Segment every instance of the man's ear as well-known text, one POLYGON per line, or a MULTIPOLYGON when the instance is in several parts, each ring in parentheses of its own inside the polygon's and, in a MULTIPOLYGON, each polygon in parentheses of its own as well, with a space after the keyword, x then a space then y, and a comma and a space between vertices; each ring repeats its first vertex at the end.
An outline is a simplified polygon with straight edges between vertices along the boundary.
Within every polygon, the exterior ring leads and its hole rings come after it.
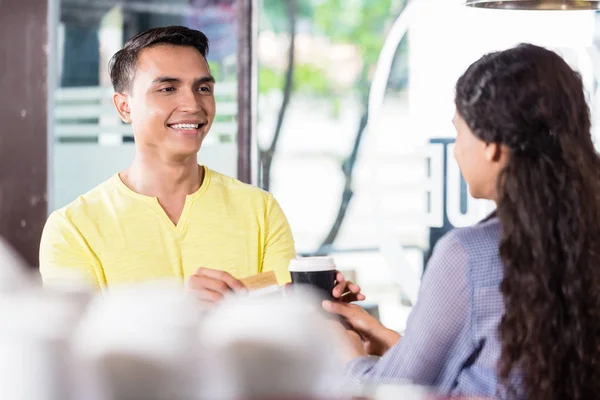
POLYGON ((113 102, 116 109, 122 121, 128 124, 131 123, 130 109, 129 104, 129 98, 127 94, 117 92, 113 94, 113 102))

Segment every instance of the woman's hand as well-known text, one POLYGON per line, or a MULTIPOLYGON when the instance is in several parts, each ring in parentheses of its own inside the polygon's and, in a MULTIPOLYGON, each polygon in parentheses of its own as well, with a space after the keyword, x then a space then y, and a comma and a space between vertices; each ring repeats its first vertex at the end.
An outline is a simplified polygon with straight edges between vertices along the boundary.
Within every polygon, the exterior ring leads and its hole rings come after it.
POLYGON ((362 301, 366 299, 365 295, 361 293, 361 288, 353 282, 346 280, 342 273, 338 271, 336 275, 336 284, 332 291, 332 295, 335 300, 337 300, 349 303, 355 301, 362 301))
POLYGON ((347 329, 338 321, 332 321, 334 328, 338 333, 343 343, 342 344, 344 348, 343 362, 349 362, 357 358, 370 355, 365 349, 361 338, 355 331, 347 329))
MULTIPOLYGON (((400 339, 400 335, 396 332, 386 328, 378 320, 367 313, 364 309, 357 305, 341 302, 323 301, 323 307, 326 311, 343 317, 358 337, 364 353, 368 354, 381 356, 400 339)), ((353 344, 357 344, 357 337, 353 337, 349 332, 349 338, 353 344)), ((365 354, 354 354, 355 357, 365 354)))

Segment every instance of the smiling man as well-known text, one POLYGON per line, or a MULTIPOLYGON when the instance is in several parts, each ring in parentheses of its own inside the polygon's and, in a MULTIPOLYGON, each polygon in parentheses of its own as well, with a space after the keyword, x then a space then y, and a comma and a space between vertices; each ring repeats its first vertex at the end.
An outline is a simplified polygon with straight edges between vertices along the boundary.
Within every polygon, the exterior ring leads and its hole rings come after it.
POLYGON ((227 291, 243 289, 241 278, 273 270, 281 284, 289 282, 288 263, 295 255, 294 243, 288 223, 280 207, 271 194, 197 164, 197 155, 215 117, 214 81, 207 62, 208 42, 204 33, 183 27, 173 26, 149 30, 134 37, 111 60, 109 70, 115 92, 113 97, 115 108, 123 121, 131 125, 134 133, 136 154, 129 168, 119 173, 64 208, 52 213, 45 226, 40 249, 40 270, 45 284, 58 283, 70 272, 79 272, 101 290, 117 284, 177 277, 197 291, 200 297, 209 301, 218 301, 227 291))

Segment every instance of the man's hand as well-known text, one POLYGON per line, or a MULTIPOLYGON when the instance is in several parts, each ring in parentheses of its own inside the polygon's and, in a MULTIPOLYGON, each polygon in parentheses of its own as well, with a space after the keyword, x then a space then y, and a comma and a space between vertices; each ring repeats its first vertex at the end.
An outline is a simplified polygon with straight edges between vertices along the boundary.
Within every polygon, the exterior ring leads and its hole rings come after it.
POLYGON ((381 356, 400 339, 400 335, 382 325, 378 320, 367 313, 364 309, 357 305, 341 302, 323 301, 323 308, 328 312, 341 316, 360 337, 364 351, 369 354, 381 356))
POLYGON ((332 295, 334 299, 345 302, 362 301, 366 299, 365 295, 360 292, 361 288, 357 285, 350 281, 346 281, 345 278, 341 272, 337 272, 336 279, 336 284, 332 291, 332 295))
POLYGON ((246 287, 238 280, 225 271, 214 270, 200 267, 190 277, 187 283, 187 287, 195 292, 199 299, 210 303, 214 303, 222 300, 224 296, 232 292, 238 292, 245 291, 246 287))

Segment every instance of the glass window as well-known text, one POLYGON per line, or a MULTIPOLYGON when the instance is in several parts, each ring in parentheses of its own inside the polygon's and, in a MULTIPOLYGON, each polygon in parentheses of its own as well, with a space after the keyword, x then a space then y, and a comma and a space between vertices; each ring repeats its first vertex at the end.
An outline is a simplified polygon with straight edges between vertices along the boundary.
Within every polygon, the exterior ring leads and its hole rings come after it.
MULTIPOLYGON (((554 49, 581 72, 587 87, 595 121, 599 116, 597 82, 600 71, 600 54, 594 43, 598 24, 595 12, 532 12, 464 8, 462 0, 430 0, 406 2, 401 0, 300 0, 293 1, 262 0, 260 7, 258 47, 258 139, 261 150, 262 186, 273 191, 288 214, 300 254, 333 254, 342 270, 353 271, 370 301, 378 304, 382 320, 391 327, 402 330, 411 305, 416 300, 423 268, 436 241, 450 229, 475 223, 494 209, 494 203, 471 198, 452 155, 455 132, 451 123, 455 82, 470 64, 487 52, 507 48, 522 42, 530 42, 554 49)), ((594 135, 598 136, 598 124, 594 124, 594 135)))

